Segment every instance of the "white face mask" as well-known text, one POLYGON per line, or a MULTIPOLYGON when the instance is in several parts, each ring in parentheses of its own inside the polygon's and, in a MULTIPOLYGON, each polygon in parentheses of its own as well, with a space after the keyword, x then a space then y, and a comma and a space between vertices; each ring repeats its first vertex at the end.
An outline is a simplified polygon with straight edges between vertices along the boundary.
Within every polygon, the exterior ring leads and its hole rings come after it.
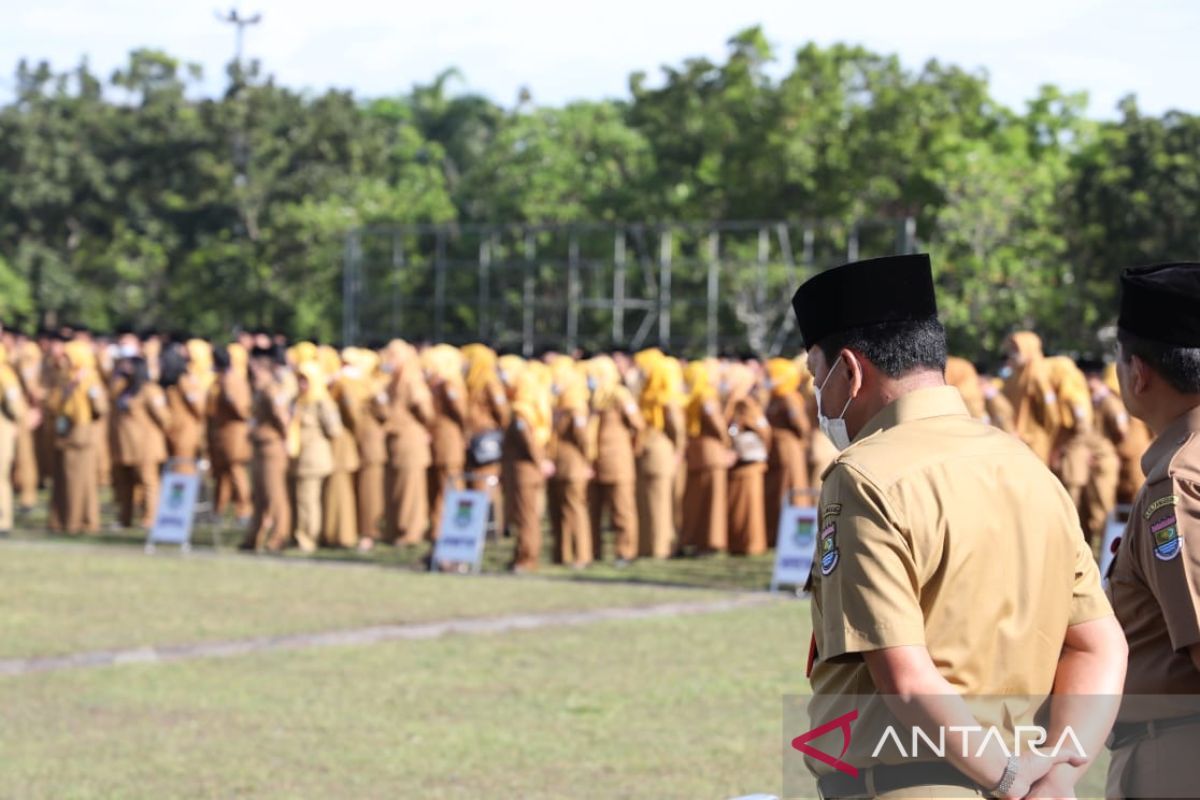
POLYGON ((824 415, 821 402, 821 394, 837 366, 836 363, 833 368, 828 372, 825 381, 819 386, 814 386, 814 392, 817 405, 819 426, 822 431, 831 441, 835 448, 839 451, 843 450, 849 446, 851 442, 844 416, 853 398, 848 398, 841 412, 837 418, 831 419, 824 415))

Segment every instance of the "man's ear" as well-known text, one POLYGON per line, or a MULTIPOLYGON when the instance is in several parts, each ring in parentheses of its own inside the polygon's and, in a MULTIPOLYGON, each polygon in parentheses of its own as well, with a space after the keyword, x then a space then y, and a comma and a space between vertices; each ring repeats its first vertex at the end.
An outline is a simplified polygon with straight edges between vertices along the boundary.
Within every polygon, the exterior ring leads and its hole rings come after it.
POLYGON ((1148 390, 1153 379, 1153 372, 1145 361, 1139 355, 1130 355, 1130 388, 1137 394, 1142 394, 1148 390))
POLYGON ((861 392, 867 378, 867 363, 861 355, 849 349, 843 349, 838 355, 847 365, 850 380, 849 395, 856 396, 861 392))

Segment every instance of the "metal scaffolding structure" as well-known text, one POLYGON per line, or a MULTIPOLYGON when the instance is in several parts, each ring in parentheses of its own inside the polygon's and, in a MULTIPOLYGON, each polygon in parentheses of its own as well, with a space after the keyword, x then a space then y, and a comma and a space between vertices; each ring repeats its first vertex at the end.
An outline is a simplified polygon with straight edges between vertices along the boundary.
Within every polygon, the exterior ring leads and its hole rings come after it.
POLYGON ((794 351, 799 344, 789 303, 792 292, 809 274, 847 260, 916 250, 916 221, 909 217, 854 224, 782 221, 641 224, 479 225, 471 224, 376 226, 356 230, 346 236, 343 277, 343 340, 348 344, 381 342, 394 337, 459 344, 478 341, 532 355, 540 348, 600 350, 615 347, 633 350, 651 346, 691 356, 734 350, 770 355, 794 351))

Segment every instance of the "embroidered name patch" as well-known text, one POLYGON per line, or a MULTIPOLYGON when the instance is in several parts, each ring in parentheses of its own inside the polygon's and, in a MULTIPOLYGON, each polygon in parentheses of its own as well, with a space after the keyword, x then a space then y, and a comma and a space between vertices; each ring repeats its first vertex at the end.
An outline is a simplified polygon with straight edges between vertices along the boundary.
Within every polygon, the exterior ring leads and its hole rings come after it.
POLYGON ((1175 505, 1179 498, 1175 495, 1168 495, 1152 502, 1148 507, 1144 513, 1144 519, 1148 520, 1154 512, 1162 508, 1175 505))
POLYGON ((839 553, 836 543, 836 523, 830 523, 821 530, 820 552, 821 572, 823 576, 828 576, 833 572, 839 561, 839 553))

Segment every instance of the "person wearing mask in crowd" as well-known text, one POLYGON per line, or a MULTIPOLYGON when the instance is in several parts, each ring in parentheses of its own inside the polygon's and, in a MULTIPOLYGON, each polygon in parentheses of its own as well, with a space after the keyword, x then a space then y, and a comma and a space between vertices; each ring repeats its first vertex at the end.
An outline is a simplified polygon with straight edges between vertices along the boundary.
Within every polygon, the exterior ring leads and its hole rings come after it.
POLYGON ((765 480, 765 521, 768 546, 775 547, 782 508, 789 506, 810 506, 814 503, 808 493, 809 484, 806 451, 811 429, 800 391, 801 373, 792 359, 774 358, 767 361, 766 368, 769 397, 766 414, 771 430, 768 464, 765 480))
POLYGON ((504 531, 504 505, 501 481, 501 445, 504 431, 509 421, 510 410, 506 391, 497 374, 497 358, 494 351, 482 344, 469 344, 462 348, 466 371, 465 388, 467 397, 465 435, 467 439, 467 455, 468 489, 486 492, 489 496, 494 531, 504 531))
POLYGON ((462 375, 463 363, 459 350, 449 345, 442 344, 427 348, 422 355, 422 363, 432 399, 431 450, 432 463, 428 475, 431 519, 431 536, 436 540, 439 536, 444 502, 447 492, 462 489, 466 454, 465 428, 467 409, 467 395, 462 375))
POLYGON ((23 431, 27 431, 28 406, 20 378, 10 363, 8 346, 0 344, 0 534, 10 534, 14 523, 14 504, 13 469, 19 440, 23 431))
POLYGON ((1004 393, 1014 410, 1014 426, 1017 436, 1028 445, 1043 462, 1052 466, 1053 451, 1061 422, 1059 418, 1059 403, 1050 381, 1040 338, 1034 332, 1022 331, 1011 334, 1005 342, 1008 375, 1005 380, 1004 393))
POLYGON ((806 453, 810 479, 810 497, 815 498, 819 496, 824 473, 836 458, 838 452, 828 437, 820 428, 818 421, 818 413, 814 383, 807 365, 807 356, 803 353, 794 360, 801 372, 801 390, 810 427, 809 447, 806 453))
POLYGON ((568 564, 578 569, 586 567, 593 559, 590 515, 588 507, 588 484, 594 474, 592 463, 595 454, 594 429, 589 423, 589 400, 585 376, 570 357, 560 355, 551 366, 556 404, 553 416, 553 432, 551 448, 554 471, 548 485, 550 522, 554 539, 554 563, 568 564))
POLYGON ((680 539, 681 554, 700 555, 726 551, 728 543, 728 518, 727 471, 733 459, 729 449, 730 443, 728 427, 718 399, 718 363, 714 360, 690 362, 685 371, 684 378, 689 390, 686 417, 688 440, 685 452, 685 461, 688 473, 683 506, 683 522, 680 539))
POLYGON ((251 364, 252 389, 251 437, 253 448, 253 519, 241 548, 277 552, 286 547, 292 536, 292 514, 288 483, 289 462, 288 443, 292 397, 286 392, 282 378, 287 368, 285 352, 278 348, 256 349, 251 364))
POLYGON ((771 429, 763 409, 755 396, 756 374, 743 363, 735 362, 725 367, 725 417, 728 422, 731 441, 736 460, 728 472, 728 551, 734 555, 759 555, 767 549, 764 491, 764 478, 767 468, 771 438, 771 429))
POLYGON ((64 368, 48 398, 48 407, 52 415, 56 454, 50 520, 50 529, 72 533, 98 533, 100 526, 99 473, 97 465, 97 427, 103 429, 109 410, 108 398, 96 369, 94 354, 90 345, 82 340, 72 340, 63 346, 64 368))
POLYGON ((355 405, 354 410, 343 418, 353 421, 353 431, 358 448, 359 465, 356 484, 357 498, 358 550, 370 551, 383 531, 386 505, 385 498, 385 467, 389 461, 384 423, 387 419, 385 407, 374 401, 378 395, 387 391, 380 369, 380 359, 376 351, 360 348, 347 348, 342 355, 346 364, 341 382, 342 394, 339 403, 355 405))
POLYGON ((297 369, 297 384, 298 392, 291 410, 287 441, 295 489, 295 511, 294 539, 303 552, 314 552, 322 540, 323 515, 322 502, 326 479, 334 472, 333 442, 342 434, 343 428, 336 406, 327 392, 326 377, 317 360, 306 360, 297 369))
POLYGON ((331 347, 319 347, 318 360, 329 387, 329 396, 341 424, 340 431, 332 440, 332 471, 324 483, 323 508, 322 545, 339 548, 356 548, 359 540, 355 479, 361 464, 356 432, 361 420, 362 400, 366 393, 358 370, 343 362, 342 356, 331 347))
POLYGON ((383 355, 383 368, 390 376, 386 389, 377 394, 376 401, 386 418, 387 444, 389 458, 386 478, 387 496, 386 525, 388 542, 414 546, 424 540, 429 524, 428 470, 431 464, 431 438, 428 428, 433 412, 429 389, 422 376, 418 354, 411 345, 401 340, 392 340, 383 355))
POLYGON ((591 406, 597 441, 594 478, 589 487, 589 498, 594 558, 603 559, 603 514, 607 509, 614 532, 614 554, 618 565, 636 559, 638 539, 637 501, 635 491, 636 469, 633 444, 644 426, 642 416, 631 394, 622 382, 615 362, 608 356, 597 356, 586 362, 588 385, 592 393, 591 406))
POLYGON ((220 517, 232 505, 235 517, 239 525, 248 524, 252 511, 252 501, 248 469, 252 456, 248 423, 251 417, 252 397, 247 369, 247 352, 238 343, 231 343, 228 347, 216 349, 213 353, 216 379, 210 389, 206 414, 209 421, 209 447, 215 487, 214 494, 214 512, 220 517))
POLYGON ((635 360, 640 376, 639 410, 645 423, 637 456, 638 556, 662 559, 668 558, 675 547, 676 533, 674 515, 676 474, 680 469, 683 451, 686 445, 686 429, 670 358, 655 349, 637 353, 635 360))
POLYGON ((503 443, 503 470, 506 495, 509 500, 509 523, 517 538, 514 559, 510 567, 513 572, 527 572, 536 570, 541 550, 541 502, 546 480, 554 475, 554 463, 547 456, 546 449, 551 437, 552 415, 548 394, 531 363, 513 382, 512 415, 503 443))
POLYGON ((114 471, 114 485, 118 506, 118 523, 125 528, 135 524, 135 511, 140 502, 142 513, 137 522, 141 527, 149 528, 153 525, 158 503, 160 470, 167 457, 166 432, 171 426, 171 414, 162 387, 149 380, 149 368, 142 357, 122 358, 118 363, 113 377, 114 471))

